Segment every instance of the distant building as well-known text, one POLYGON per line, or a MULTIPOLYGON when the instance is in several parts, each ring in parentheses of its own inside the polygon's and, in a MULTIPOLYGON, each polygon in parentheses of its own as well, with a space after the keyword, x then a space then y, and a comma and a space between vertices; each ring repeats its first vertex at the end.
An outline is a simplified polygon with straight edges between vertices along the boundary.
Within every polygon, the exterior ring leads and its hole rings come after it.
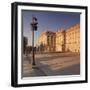
POLYGON ((76 24, 76 25, 69 28, 67 30, 61 29, 55 32, 48 31, 44 32, 42 32, 39 38, 38 43, 40 47, 40 51, 47 52, 67 52, 65 51, 70 52, 68 51, 73 52, 80 52, 80 24, 76 24))

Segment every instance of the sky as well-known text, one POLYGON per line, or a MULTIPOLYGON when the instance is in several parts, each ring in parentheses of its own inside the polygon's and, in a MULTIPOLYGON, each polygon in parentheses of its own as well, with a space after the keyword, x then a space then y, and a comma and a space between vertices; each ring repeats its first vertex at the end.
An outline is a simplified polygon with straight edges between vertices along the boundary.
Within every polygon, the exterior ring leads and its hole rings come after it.
POLYGON ((27 37, 28 39, 28 45, 33 45, 31 44, 32 42, 32 36, 31 27, 30 25, 32 21, 32 16, 35 16, 37 18, 38 22, 38 27, 37 31, 33 32, 35 33, 34 37, 35 35, 34 42, 36 46, 38 39, 38 38, 41 32, 47 31, 51 31, 56 32, 58 29, 63 28, 66 30, 68 28, 78 23, 80 23, 80 13, 65 12, 56 12, 52 11, 54 12, 42 11, 36 11, 26 10, 22 10, 22 22, 23 36, 27 37))

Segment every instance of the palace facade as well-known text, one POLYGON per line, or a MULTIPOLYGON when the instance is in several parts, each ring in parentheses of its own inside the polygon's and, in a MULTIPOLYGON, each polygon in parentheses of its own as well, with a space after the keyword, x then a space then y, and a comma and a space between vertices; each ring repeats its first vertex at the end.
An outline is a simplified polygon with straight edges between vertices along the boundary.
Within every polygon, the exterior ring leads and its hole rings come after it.
POLYGON ((38 43, 40 50, 40 51, 47 52, 80 52, 80 24, 77 24, 73 26, 67 29, 68 30, 61 29, 55 32, 48 31, 44 32, 42 32, 39 38, 38 43))
POLYGON ((41 33, 40 38, 39 36, 39 40, 38 43, 39 41, 40 51, 48 52, 52 52, 55 51, 55 46, 56 48, 55 44, 56 40, 55 42, 55 36, 56 36, 54 32, 49 31, 41 33))

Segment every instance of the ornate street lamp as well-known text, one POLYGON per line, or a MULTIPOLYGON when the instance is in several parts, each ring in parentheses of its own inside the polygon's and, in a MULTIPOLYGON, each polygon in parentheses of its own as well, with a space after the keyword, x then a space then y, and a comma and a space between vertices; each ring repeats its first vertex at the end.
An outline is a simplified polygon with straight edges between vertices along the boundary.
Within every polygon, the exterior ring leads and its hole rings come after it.
POLYGON ((31 25, 32 35, 32 65, 37 65, 35 64, 35 60, 34 47, 34 31, 37 31, 37 27, 38 21, 37 23, 37 18, 33 16, 32 19, 31 25))

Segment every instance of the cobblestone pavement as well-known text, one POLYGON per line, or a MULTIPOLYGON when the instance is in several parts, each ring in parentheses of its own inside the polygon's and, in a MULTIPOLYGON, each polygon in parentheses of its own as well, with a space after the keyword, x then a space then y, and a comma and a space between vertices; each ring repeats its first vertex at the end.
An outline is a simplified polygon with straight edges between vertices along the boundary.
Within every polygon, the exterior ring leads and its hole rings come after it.
POLYGON ((27 77, 40 76, 45 76, 60 75, 79 75, 80 73, 80 55, 75 53, 49 53, 47 54, 36 54, 35 56, 36 68, 32 68, 32 64, 31 66, 32 60, 31 55, 27 56, 22 57, 24 58, 23 61, 23 77, 27 77))

